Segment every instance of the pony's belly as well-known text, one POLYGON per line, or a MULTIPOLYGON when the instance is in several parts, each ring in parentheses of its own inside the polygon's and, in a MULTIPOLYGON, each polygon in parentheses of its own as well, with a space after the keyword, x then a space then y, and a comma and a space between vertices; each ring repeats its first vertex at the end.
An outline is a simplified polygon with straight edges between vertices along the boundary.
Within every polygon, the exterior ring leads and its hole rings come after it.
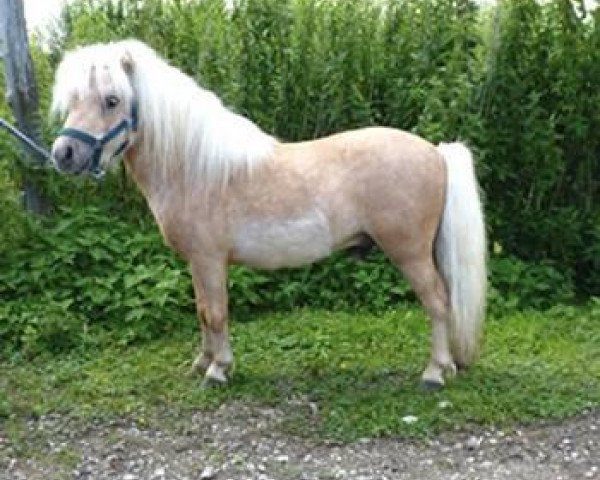
POLYGON ((285 267, 293 267, 307 264, 323 258, 331 253, 333 244, 328 222, 324 214, 317 210, 313 210, 300 217, 293 217, 285 219, 256 219, 244 221, 235 231, 232 258, 233 262, 266 269, 275 269, 285 267))

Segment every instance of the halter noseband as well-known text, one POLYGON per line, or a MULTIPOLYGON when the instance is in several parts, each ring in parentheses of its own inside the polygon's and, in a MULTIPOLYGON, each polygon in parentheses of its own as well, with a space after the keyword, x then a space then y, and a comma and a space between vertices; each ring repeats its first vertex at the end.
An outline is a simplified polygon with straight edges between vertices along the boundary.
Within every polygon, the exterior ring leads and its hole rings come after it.
MULTIPOLYGON (((92 159, 87 172, 96 179, 102 178, 105 172, 100 165, 100 161, 103 147, 108 143, 119 135, 123 131, 130 130, 134 132, 137 131, 138 123, 138 107, 137 100, 133 99, 131 106, 131 114, 130 118, 124 119, 101 136, 96 136, 82 130, 74 128, 63 128, 58 132, 58 136, 65 136, 77 139, 88 145, 92 148, 92 159)), ((114 158, 123 153, 129 145, 129 140, 125 139, 110 158, 114 158)))

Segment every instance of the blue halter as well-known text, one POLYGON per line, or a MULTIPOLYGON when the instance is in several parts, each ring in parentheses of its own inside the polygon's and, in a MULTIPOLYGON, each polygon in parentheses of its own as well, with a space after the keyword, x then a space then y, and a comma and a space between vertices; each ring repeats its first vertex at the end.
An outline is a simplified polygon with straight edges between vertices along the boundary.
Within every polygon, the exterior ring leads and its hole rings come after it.
MULTIPOLYGON (((102 178, 105 172, 100 165, 100 161, 102 152, 104 146, 119 135, 123 131, 130 130, 134 132, 137 131, 138 123, 138 107, 137 100, 133 99, 131 106, 131 117, 123 120, 109 130, 103 135, 98 137, 82 130, 67 127, 62 129, 58 132, 58 136, 67 136, 81 141, 88 145, 92 148, 92 159, 87 170, 90 175, 97 179, 102 178)), ((127 138, 117 149, 111 158, 114 158, 123 153, 129 145, 129 141, 127 138)))

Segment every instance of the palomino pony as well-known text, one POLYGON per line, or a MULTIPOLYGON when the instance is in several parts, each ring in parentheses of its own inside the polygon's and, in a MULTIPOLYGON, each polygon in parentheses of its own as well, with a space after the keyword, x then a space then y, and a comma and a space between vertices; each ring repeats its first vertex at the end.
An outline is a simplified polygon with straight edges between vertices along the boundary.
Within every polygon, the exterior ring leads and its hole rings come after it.
POLYGON ((374 241, 407 278, 432 320, 432 356, 421 377, 425 387, 443 387, 445 374, 453 374, 476 359, 485 305, 486 279, 484 222, 469 149, 459 143, 435 145, 409 133, 389 128, 368 128, 345 132, 312 141, 286 144, 267 134, 249 120, 227 109, 213 93, 199 87, 193 80, 161 59, 152 49, 137 40, 87 46, 66 54, 57 71, 53 95, 53 110, 66 117, 65 126, 53 144, 52 155, 57 168, 63 172, 101 174, 122 151, 127 169, 145 196, 166 242, 190 263, 202 336, 201 350, 192 367, 205 373, 205 383, 226 382, 233 360, 228 331, 227 266, 234 263, 269 269, 302 265, 319 260, 334 251, 374 241))

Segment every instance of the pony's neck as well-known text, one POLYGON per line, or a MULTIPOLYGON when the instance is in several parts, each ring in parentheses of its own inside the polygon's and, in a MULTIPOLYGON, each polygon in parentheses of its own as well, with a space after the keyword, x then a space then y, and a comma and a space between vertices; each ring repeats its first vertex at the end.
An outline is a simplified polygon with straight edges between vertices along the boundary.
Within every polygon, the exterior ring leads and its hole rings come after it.
POLYGON ((191 78, 157 58, 145 65, 141 63, 134 78, 134 89, 137 93, 140 113, 140 128, 136 165, 151 170, 154 181, 175 183, 184 182, 176 186, 183 189, 202 187, 222 187, 239 175, 247 175, 258 165, 271 157, 276 140, 246 118, 227 109, 215 94, 198 86, 191 78))
POLYGON ((144 160, 143 156, 140 155, 138 146, 132 146, 124 155, 123 162, 128 173, 142 193, 150 209, 160 226, 164 220, 162 216, 164 212, 169 210, 173 211, 185 204, 185 196, 180 188, 173 186, 181 183, 183 179, 178 182, 166 181, 152 168, 152 163, 144 160))
POLYGON ((150 172, 141 165, 139 161, 139 155, 137 146, 132 146, 124 153, 123 161, 127 171, 143 194, 148 200, 152 193, 152 182, 150 176, 150 172))

